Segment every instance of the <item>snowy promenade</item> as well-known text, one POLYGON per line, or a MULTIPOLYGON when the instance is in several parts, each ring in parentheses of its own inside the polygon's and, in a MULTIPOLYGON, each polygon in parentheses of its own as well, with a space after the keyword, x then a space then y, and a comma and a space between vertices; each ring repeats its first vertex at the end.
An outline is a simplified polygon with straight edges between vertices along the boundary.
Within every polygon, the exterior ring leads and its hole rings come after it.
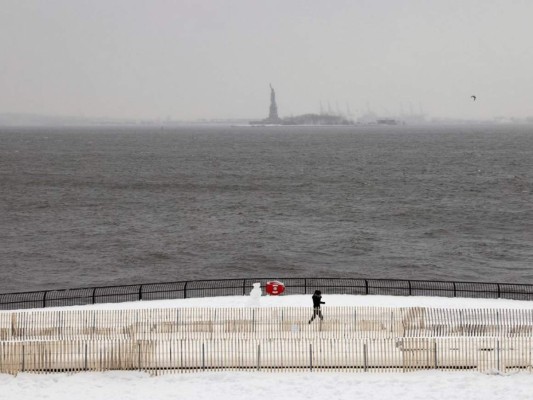
MULTIPOLYGON (((0 382, 8 398, 36 398, 29 395, 38 387, 51 397, 61 400, 72 390, 79 392, 81 384, 85 388, 75 396, 81 399, 109 398, 108 393, 121 393, 117 398, 141 399, 143 394, 155 391, 149 398, 210 398, 215 391, 218 399, 245 398, 246 391, 268 396, 270 384, 289 394, 294 400, 324 396, 342 399, 362 397, 366 399, 390 398, 397 399, 438 399, 447 397, 490 400, 502 397, 503 392, 513 393, 512 399, 527 399, 533 389, 533 376, 527 373, 517 373, 513 370, 497 373, 491 367, 483 369, 484 374, 471 371, 458 372, 422 371, 404 374, 397 372, 378 374, 365 373, 363 368, 356 369, 361 373, 350 374, 339 368, 334 372, 292 372, 288 374, 253 372, 200 372, 193 374, 181 374, 152 377, 142 372, 84 372, 73 375, 60 374, 42 375, 23 373, 15 377, 0 374, 0 382), (209 383, 211 390, 205 387, 209 383)), ((144 309, 144 315, 153 315, 156 309, 163 315, 178 309, 185 314, 188 308, 191 316, 201 308, 206 315, 215 312, 227 314, 241 308, 241 316, 254 309, 272 318, 273 313, 284 311, 284 319, 292 312, 291 323, 276 325, 287 329, 278 331, 284 335, 299 335, 309 343, 311 331, 320 340, 334 332, 343 336, 349 331, 365 334, 363 329, 351 329, 346 326, 344 333, 337 329, 350 321, 341 319, 342 312, 354 308, 379 310, 380 330, 377 339, 389 341, 393 350, 400 353, 407 340, 411 340, 403 330, 404 342, 398 342, 397 337, 404 325, 397 323, 405 320, 406 310, 400 311, 404 307, 428 308, 432 310, 423 323, 425 332, 433 332, 433 338, 426 343, 434 344, 439 337, 431 326, 452 309, 463 310, 462 316, 486 316, 488 321, 496 321, 495 316, 506 315, 504 326, 508 327, 505 335, 499 334, 500 339, 521 341, 522 345, 531 344, 528 317, 533 311, 533 303, 507 300, 452 299, 444 298, 362 296, 324 295, 328 307, 324 309, 325 319, 321 332, 319 322, 315 321, 311 326, 305 322, 311 311, 309 296, 261 297, 258 304, 252 304, 249 297, 234 297, 210 299, 194 299, 99 305, 46 310, 46 312, 66 316, 65 311, 83 313, 91 311, 100 313, 139 312, 144 309), (339 324, 326 323, 334 315, 339 324), (391 310, 397 314, 391 320, 391 310), (512 315, 521 316, 513 320, 512 315)), ((486 331, 483 353, 486 361, 492 359, 501 363, 505 358, 496 359, 497 342, 490 348, 486 345, 495 337, 486 331)), ((525 371, 531 366, 530 350, 523 354, 525 371)), ((469 339, 457 333, 452 339, 449 332, 441 340, 462 340, 469 339)), ((238 330, 234 332, 225 332, 242 338, 254 333, 238 330)), ((483 331, 478 327, 470 338, 478 340, 483 331)), ((410 320, 420 325, 420 310, 410 320)), ((1 312, 0 320, 4 321, 13 312, 1 312)), ((444 361, 441 357, 429 359, 430 364, 444 361)), ((465 326, 465 321, 456 320, 456 327, 465 326)), ((154 335, 153 331, 141 329, 140 333, 154 335)), ((27 316, 35 314, 38 310, 27 310, 27 316)), ((411 357, 414 368, 419 359, 411 357)), ((418 351, 423 351, 418 341, 418 351)), ((487 324, 496 329, 496 324, 487 324)), ((64 330, 62 334, 67 336, 68 331, 64 330)), ((362 340, 356 336, 351 340, 362 340)))

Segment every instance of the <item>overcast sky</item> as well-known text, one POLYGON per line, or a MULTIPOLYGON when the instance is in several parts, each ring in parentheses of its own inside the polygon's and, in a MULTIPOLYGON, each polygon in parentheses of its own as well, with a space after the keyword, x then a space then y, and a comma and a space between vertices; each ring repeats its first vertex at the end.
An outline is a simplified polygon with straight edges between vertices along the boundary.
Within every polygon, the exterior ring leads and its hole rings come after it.
POLYGON ((0 114, 13 112, 60 115, 187 119, 206 118, 262 118, 267 117, 271 82, 276 91, 280 116, 318 111, 320 106, 362 113, 369 109, 379 114, 423 111, 434 117, 489 118, 496 116, 533 116, 533 0, 0 0, 0 114), (476 103, 469 97, 473 94, 478 96, 476 103))

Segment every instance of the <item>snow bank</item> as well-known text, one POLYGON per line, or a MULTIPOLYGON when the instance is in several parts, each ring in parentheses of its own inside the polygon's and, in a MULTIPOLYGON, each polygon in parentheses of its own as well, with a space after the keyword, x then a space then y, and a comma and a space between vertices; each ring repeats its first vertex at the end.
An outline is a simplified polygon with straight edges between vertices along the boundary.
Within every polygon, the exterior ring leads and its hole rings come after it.
POLYGON ((508 376, 497 376, 468 372, 450 372, 429 371, 425 372, 375 374, 369 373, 324 373, 301 372, 289 373, 243 372, 212 372, 169 375, 154 377, 138 372, 120 372, 43 375, 20 374, 16 377, 0 375, 1 399, 32 400, 36 399, 73 400, 115 399, 126 400, 168 399, 177 400, 214 400, 282 399, 301 400, 324 399, 347 400, 361 399, 368 400, 425 400, 448 399, 493 400, 511 399, 516 400, 531 400, 533 391, 533 375, 519 374, 508 376))
MULTIPOLYGON (((524 301, 500 299, 477 299, 459 298, 403 296, 349 295, 330 295, 324 294, 323 299, 326 303, 325 307, 332 306, 366 306, 389 307, 410 307, 455 308, 524 309, 533 309, 533 301, 524 301)), ((312 307, 311 294, 307 295, 265 296, 254 298, 252 304, 250 296, 233 296, 210 298, 196 298, 172 300, 138 301, 134 302, 98 304, 81 306, 59 307, 53 309, 123 309, 189 307, 221 307, 225 308, 234 307, 312 307)))

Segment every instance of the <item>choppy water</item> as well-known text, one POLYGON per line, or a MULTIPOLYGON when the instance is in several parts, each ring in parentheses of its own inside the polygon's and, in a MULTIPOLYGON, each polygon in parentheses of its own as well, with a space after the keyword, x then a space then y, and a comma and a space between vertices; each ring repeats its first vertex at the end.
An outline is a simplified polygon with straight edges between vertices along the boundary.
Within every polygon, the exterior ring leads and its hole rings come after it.
POLYGON ((533 283, 533 126, 497 125, 493 126, 286 128, 225 127, 36 129, 0 128, 0 292, 132 283, 236 277, 340 276, 386 278, 493 281, 533 283))

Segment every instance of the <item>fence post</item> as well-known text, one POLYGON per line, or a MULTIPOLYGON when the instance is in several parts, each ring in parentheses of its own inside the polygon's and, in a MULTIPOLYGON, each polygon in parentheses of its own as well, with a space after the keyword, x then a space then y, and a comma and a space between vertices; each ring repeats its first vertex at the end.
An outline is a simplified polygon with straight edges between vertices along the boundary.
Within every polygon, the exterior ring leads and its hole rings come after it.
POLYGON ((309 356, 310 356, 309 360, 310 364, 309 363, 310 367, 310 371, 314 370, 313 369, 313 365, 312 360, 313 356, 312 351, 312 343, 309 343, 309 356))
POLYGON ((307 294, 307 280, 308 279, 304 278, 304 294, 307 294))
POLYGON ((96 288, 93 288, 92 300, 92 304, 95 304, 95 297, 96 289, 98 288, 94 287, 96 288))
POLYGON ((452 297, 456 297, 456 284, 457 283, 453 282, 453 288, 454 296, 452 297))
POLYGON ((364 371, 367 372, 367 345, 365 342, 363 345, 363 349, 364 365, 364 371))
POLYGON ((46 306, 46 298, 48 291, 44 291, 42 303, 43 304, 43 308, 47 307, 46 306))
POLYGON ((187 287, 188 281, 186 281, 184 287, 184 298, 187 298, 187 287))
POLYGON ((501 294, 500 284, 499 283, 497 285, 498 292, 497 294, 499 299, 501 294))
POLYGON ((244 278, 243 283, 243 296, 247 295, 246 294, 246 281, 244 278))
POLYGON ((411 282, 412 281, 408 280, 409 294, 410 297, 412 295, 411 282))
POLYGON ((500 357, 500 341, 501 340, 497 339, 497 368, 498 372, 504 373, 503 372, 501 368, 500 357))
POLYGON ((436 369, 438 368, 437 351, 437 339, 435 338, 433 339, 434 343, 434 368, 436 369))
POLYGON ((139 300, 142 300, 142 289, 143 285, 141 284, 139 288, 139 300))
POLYGON ((257 369, 259 372, 260 368, 260 358, 261 352, 260 343, 258 343, 257 352, 257 369))
POLYGON ((203 341, 202 346, 202 370, 205 371, 205 344, 203 341))
POLYGON ((141 371, 141 361, 142 357, 141 353, 142 349, 141 347, 141 343, 142 342, 138 341, 138 370, 141 371))
POLYGON ((368 280, 365 279, 365 293, 367 296, 369 292, 368 289, 368 280))

